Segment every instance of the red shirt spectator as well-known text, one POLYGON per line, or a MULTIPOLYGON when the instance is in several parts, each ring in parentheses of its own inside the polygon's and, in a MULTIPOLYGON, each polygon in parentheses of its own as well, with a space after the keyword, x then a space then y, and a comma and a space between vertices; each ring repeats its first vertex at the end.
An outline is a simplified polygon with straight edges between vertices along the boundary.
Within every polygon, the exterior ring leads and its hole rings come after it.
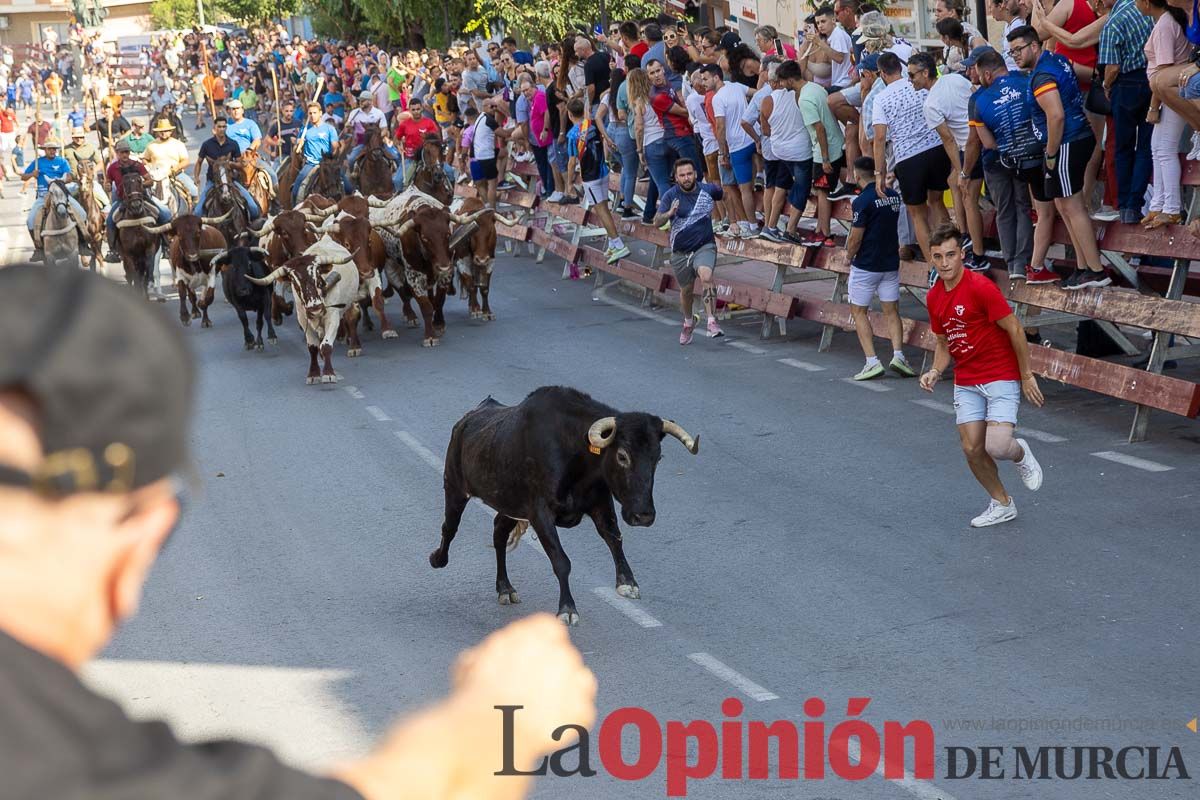
POLYGON ((0 133, 14 133, 17 122, 17 118, 14 110, 10 108, 5 108, 0 111, 0 133))
POLYGON ((640 41, 629 49, 630 54, 637 56, 639 59, 647 53, 649 49, 649 45, 644 41, 640 41))
POLYGON ((414 158, 421 147, 425 134, 439 134, 438 124, 431 118, 423 116, 419 119, 405 119, 398 124, 395 131, 396 140, 402 145, 402 150, 405 158, 414 158))
POLYGON ((692 130, 683 101, 671 87, 668 85, 664 87, 653 87, 651 105, 665 128, 669 126, 677 136, 692 136, 692 130), (685 110, 683 114, 669 112, 676 105, 685 110))
POLYGON ((144 165, 140 162, 129 159, 123 165, 119 158, 106 168, 106 179, 111 182, 114 199, 123 200, 123 191, 124 175, 135 172, 145 177, 148 173, 144 165))
POLYGON ((995 284, 981 274, 965 270, 963 277, 951 292, 947 292, 942 281, 938 280, 926 295, 932 333, 947 336, 949 350, 955 361, 955 384, 965 386, 977 386, 997 381, 1018 381, 1020 377, 1018 363, 1008 334, 995 323, 1012 314, 1012 310, 995 284))
POLYGON ((28 126, 27 133, 31 136, 32 142, 36 147, 40 147, 43 142, 50 138, 52 127, 50 123, 43 121, 39 123, 37 122, 32 123, 28 126))

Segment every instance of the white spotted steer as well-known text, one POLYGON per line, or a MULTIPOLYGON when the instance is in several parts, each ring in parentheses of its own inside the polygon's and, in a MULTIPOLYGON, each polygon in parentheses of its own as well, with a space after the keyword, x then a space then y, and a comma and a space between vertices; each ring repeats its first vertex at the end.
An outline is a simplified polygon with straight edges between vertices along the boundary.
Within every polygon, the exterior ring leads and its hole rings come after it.
POLYGON ((331 364, 332 347, 344 315, 357 312, 354 301, 359 292, 360 275, 353 263, 353 255, 326 234, 299 256, 289 260, 264 278, 247 277, 254 284, 266 286, 277 280, 285 280, 291 284, 296 301, 296 316, 307 342, 310 355, 310 364, 306 384, 335 383, 339 379, 331 364), (318 371, 318 351, 323 359, 323 367, 318 371))

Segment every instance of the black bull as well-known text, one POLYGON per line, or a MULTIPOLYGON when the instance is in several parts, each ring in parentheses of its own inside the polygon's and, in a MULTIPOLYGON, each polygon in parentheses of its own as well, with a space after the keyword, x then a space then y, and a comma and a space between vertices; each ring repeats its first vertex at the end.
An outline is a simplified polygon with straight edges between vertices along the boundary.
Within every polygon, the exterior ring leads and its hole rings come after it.
POLYGON ((544 387, 531 393, 519 406, 504 406, 489 397, 455 424, 447 452, 444 472, 445 514, 439 547, 430 554, 430 565, 440 569, 448 564, 448 551, 469 499, 475 496, 496 511, 493 538, 497 562, 496 590, 500 604, 519 602, 506 573, 506 553, 530 524, 553 566, 560 588, 558 617, 570 625, 579 621, 569 584, 570 562, 562 547, 556 527, 574 527, 588 514, 611 552, 616 570, 617 593, 636 600, 641 594, 624 554, 613 499, 622 505, 622 518, 630 526, 650 526, 655 520, 653 484, 664 435, 677 437, 694 455, 699 443, 677 424, 648 413, 621 413, 578 391, 562 387, 544 387))

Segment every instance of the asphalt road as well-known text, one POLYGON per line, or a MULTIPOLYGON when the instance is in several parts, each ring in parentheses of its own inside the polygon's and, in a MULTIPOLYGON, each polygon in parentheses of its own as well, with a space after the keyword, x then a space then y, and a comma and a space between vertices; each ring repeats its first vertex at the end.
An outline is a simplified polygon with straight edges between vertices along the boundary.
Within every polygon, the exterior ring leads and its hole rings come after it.
MULTIPOLYGON (((1013 745, 1179 745, 1190 774, 1200 770, 1200 746, 1184 724, 1199 712, 1196 578, 1200 426, 1158 414, 1149 444, 1123 445, 1130 412, 1105 398, 1050 385, 1047 409, 1021 411, 1047 478, 1037 495, 1023 490, 1010 464, 1002 469, 1022 514, 1015 523, 976 532, 967 523, 987 503, 959 454, 947 385, 927 396, 911 381, 890 378, 864 386, 846 381, 862 362, 852 335, 840 333, 830 354, 815 353, 816 325, 793 324, 786 339, 759 342, 756 323, 726 323, 729 338, 678 347, 674 312, 646 312, 615 287, 595 294, 589 282, 559 281, 560 261, 500 258, 492 294, 497 322, 469 321, 463 301, 452 299, 442 346, 422 349, 417 330, 388 342, 368 333, 361 359, 336 349, 337 386, 306 386, 303 340, 290 318, 266 353, 244 352, 236 316, 219 300, 211 330, 188 329, 201 367, 194 444, 196 482, 182 524, 149 581, 143 609, 89 672, 90 679, 141 715, 165 714, 188 737, 233 734, 276 745, 294 763, 317 768, 364 751, 391 720, 442 695, 455 654, 520 614, 555 610, 557 592, 550 566, 529 537, 510 558, 510 574, 523 602, 512 608, 496 604, 489 515, 474 501, 444 571, 428 567, 443 514, 439 465, 454 420, 489 394, 511 404, 542 384, 572 385, 620 408, 669 415, 703 440, 698 457, 667 441, 658 474, 654 528, 626 530, 626 552, 643 590, 640 602, 615 598, 611 557, 588 523, 563 534, 582 622, 571 634, 600 680, 600 716, 627 705, 648 708, 661 720, 722 720, 721 700, 739 697, 747 720, 809 720, 802 703, 812 696, 826 701, 828 729, 844 719, 847 697, 869 697, 868 722, 929 720, 937 736, 935 781, 694 781, 690 798, 1178 798, 1194 796, 1190 781, 947 780, 945 748, 1003 745, 1010 777, 1013 745)), ((602 770, 592 741, 593 778, 543 778, 536 798, 664 798, 665 766, 636 784, 616 780, 602 770)))

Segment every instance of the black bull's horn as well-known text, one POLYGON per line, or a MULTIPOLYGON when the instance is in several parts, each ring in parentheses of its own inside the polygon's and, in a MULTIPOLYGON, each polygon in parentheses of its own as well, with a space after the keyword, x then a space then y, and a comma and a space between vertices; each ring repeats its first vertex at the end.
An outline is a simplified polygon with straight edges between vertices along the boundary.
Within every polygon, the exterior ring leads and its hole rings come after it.
MULTIPOLYGON (((610 445, 615 438, 616 426, 616 418, 611 416, 598 419, 590 427, 588 433, 589 444, 597 450, 601 450, 610 445)), ((662 425, 663 433, 678 439, 688 451, 694 455, 698 453, 699 437, 693 437, 677 423, 671 420, 662 419, 662 425)))

